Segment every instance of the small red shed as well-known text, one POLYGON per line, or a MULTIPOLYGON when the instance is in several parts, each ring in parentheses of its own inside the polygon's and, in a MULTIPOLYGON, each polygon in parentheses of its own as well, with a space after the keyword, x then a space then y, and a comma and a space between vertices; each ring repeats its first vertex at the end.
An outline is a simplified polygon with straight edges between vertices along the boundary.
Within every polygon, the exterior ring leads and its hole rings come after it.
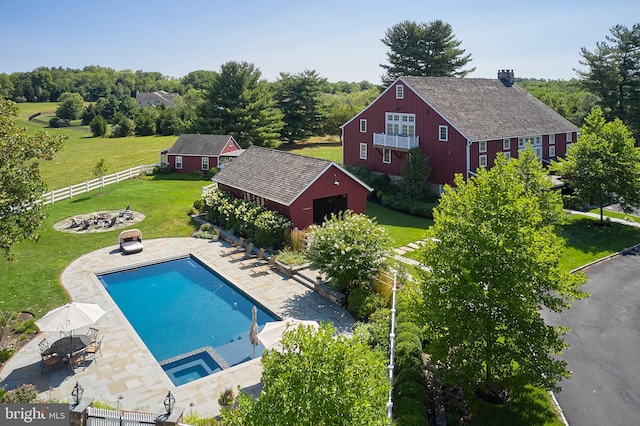
POLYGON ((231 135, 190 134, 182 134, 171 148, 161 151, 160 156, 160 164, 163 166, 169 165, 175 172, 182 173, 191 173, 199 171, 206 172, 214 167, 222 169, 235 157, 244 151, 231 135))
POLYGON ((281 214, 290 219, 294 227, 303 229, 312 224, 321 224, 328 215, 349 209, 356 213, 365 213, 367 196, 372 189, 353 175, 335 163, 330 161, 288 153, 280 150, 251 146, 226 167, 212 178, 220 190, 229 192, 237 198, 249 200, 281 214))

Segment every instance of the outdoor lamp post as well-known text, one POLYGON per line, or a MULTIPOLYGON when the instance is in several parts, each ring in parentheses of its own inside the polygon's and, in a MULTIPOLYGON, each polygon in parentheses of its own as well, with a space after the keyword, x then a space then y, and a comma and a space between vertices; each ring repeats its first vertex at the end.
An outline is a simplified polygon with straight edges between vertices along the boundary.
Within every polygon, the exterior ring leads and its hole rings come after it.
POLYGON ((82 386, 77 382, 76 383, 71 393, 71 395, 76 404, 79 404, 82 399, 83 394, 84 390, 82 386))
POLYGON ((171 414, 173 410, 175 403, 175 399, 171 392, 169 391, 164 401, 165 411, 166 409, 167 414, 171 414))

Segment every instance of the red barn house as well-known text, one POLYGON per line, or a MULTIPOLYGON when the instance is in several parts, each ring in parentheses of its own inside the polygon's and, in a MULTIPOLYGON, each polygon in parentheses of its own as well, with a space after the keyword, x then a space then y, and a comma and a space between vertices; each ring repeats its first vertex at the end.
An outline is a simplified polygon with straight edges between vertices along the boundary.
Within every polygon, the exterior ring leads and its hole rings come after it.
POLYGON ((251 146, 226 167, 212 178, 220 190, 229 192, 237 198, 251 201, 268 209, 276 211, 291 220, 293 226, 302 229, 314 223, 319 224, 323 222, 325 216, 349 209, 356 213, 365 213, 367 196, 371 188, 334 162, 256 146, 251 146))
POLYGON ((568 145, 577 140, 578 128, 539 100, 514 83, 513 70, 500 70, 496 79, 433 77, 400 77, 367 107, 342 127, 343 164, 350 166, 364 166, 375 172, 399 177, 409 149, 417 147, 428 157, 432 170, 430 179, 440 190, 443 184, 453 184, 454 175, 460 173, 467 179, 478 167, 491 167, 498 152, 502 152, 508 157, 517 157, 528 141, 542 162, 565 155, 568 145))
POLYGON ((235 157, 244 151, 231 135, 188 134, 181 134, 171 148, 160 152, 160 164, 163 166, 170 166, 176 173, 191 173, 199 171, 206 172, 214 167, 221 169, 235 157))

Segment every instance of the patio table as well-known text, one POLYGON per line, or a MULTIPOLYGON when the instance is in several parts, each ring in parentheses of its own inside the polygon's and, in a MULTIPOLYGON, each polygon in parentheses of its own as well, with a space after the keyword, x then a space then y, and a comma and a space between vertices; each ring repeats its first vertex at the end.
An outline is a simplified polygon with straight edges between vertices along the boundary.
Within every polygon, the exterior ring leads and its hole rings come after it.
POLYGON ((71 354, 81 350, 89 345, 91 340, 89 335, 74 335, 70 337, 63 337, 56 341, 51 344, 51 351, 60 355, 63 359, 67 359, 71 354))

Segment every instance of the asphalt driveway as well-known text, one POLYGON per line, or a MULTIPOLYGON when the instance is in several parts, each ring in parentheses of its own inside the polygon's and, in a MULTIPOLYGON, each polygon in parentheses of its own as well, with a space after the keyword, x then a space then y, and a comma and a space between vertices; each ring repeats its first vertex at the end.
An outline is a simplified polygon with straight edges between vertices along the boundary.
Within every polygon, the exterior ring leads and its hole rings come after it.
POLYGON ((640 424, 640 253, 617 256, 589 267, 584 270, 589 279, 583 288, 592 296, 574 303, 570 309, 560 314, 545 313, 544 317, 552 325, 568 325, 571 329, 564 338, 570 347, 561 357, 567 361, 568 368, 574 375, 561 383, 562 390, 556 396, 570 426, 633 425, 640 424))

